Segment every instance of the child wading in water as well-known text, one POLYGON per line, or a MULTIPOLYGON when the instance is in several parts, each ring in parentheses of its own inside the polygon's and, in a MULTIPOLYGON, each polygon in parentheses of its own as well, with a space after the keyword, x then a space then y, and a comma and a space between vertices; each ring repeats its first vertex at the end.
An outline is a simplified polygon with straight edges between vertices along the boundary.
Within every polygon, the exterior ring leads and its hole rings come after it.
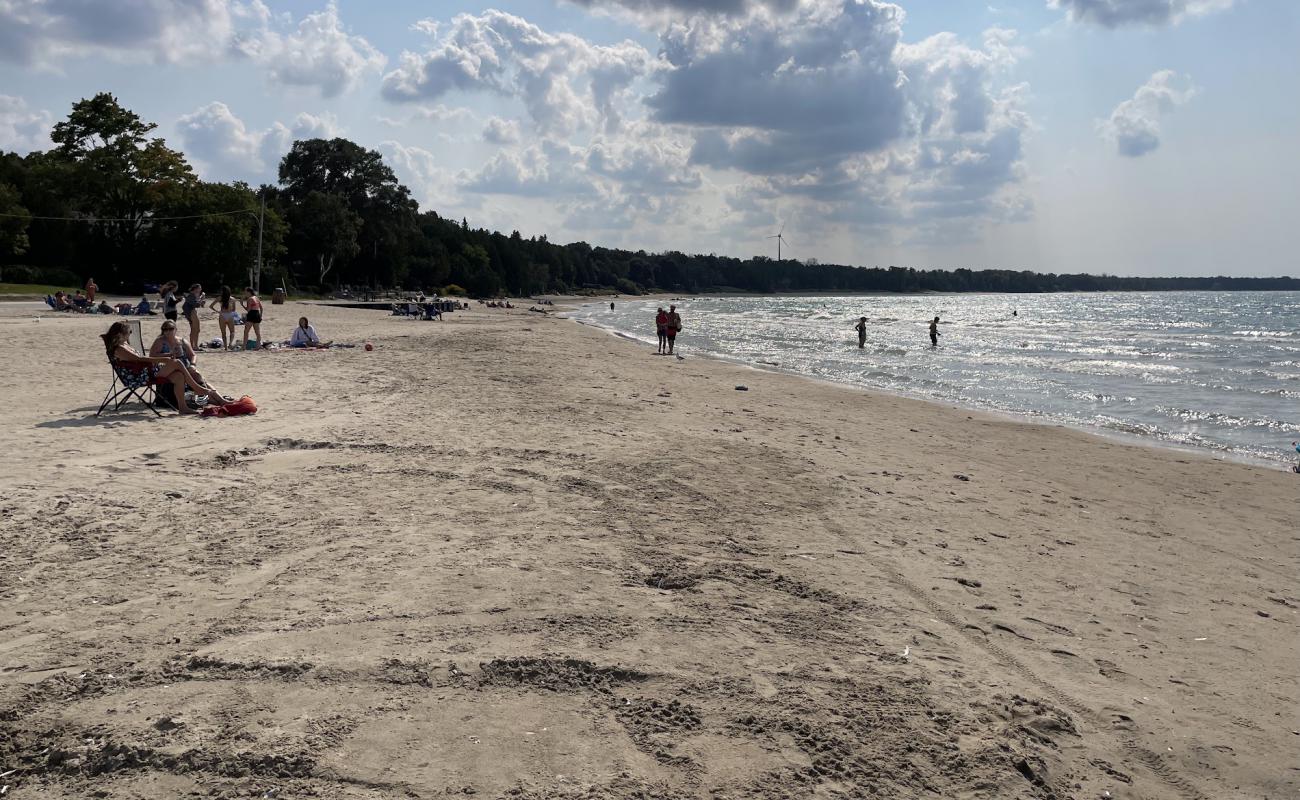
POLYGON ((260 324, 262 320, 262 304, 251 286, 244 289, 244 299, 240 302, 245 310, 245 320, 243 336, 243 348, 246 352, 249 348, 250 330, 254 334, 256 343, 260 348, 262 341, 260 330, 260 324))

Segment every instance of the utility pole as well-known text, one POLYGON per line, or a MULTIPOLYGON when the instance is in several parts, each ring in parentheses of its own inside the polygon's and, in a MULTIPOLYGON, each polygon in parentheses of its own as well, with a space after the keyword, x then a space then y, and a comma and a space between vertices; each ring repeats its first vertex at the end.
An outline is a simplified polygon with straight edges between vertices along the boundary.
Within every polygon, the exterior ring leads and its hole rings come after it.
POLYGON ((261 206, 259 216, 259 227, 258 244, 256 268, 253 284, 254 293, 260 293, 260 278, 262 270, 262 255, 263 235, 265 208, 265 193, 263 189, 261 200, 261 206))

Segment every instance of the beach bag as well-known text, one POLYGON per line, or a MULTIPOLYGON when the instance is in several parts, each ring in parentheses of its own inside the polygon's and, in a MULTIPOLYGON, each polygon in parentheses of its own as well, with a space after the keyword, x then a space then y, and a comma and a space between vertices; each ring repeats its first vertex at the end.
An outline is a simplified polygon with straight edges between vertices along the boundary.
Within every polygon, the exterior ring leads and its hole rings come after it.
POLYGON ((257 408, 251 396, 246 395, 228 404, 207 407, 201 412, 204 417, 228 417, 256 414, 257 408))

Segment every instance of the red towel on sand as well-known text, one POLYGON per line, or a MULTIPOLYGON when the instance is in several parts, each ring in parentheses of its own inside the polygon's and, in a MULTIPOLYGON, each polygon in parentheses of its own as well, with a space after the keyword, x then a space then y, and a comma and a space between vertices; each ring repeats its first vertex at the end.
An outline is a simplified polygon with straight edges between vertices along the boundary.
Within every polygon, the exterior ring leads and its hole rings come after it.
POLYGON ((246 395, 230 403, 218 406, 210 406, 201 411, 203 417, 226 417, 246 415, 256 413, 257 408, 252 398, 246 395))

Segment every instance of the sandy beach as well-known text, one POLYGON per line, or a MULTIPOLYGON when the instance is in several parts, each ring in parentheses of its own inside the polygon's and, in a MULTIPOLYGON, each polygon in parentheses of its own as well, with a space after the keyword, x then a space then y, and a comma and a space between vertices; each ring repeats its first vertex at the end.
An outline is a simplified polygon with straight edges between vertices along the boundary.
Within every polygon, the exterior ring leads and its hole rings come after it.
POLYGON ((94 418, 110 378, 100 340, 106 318, 40 313, 32 303, 0 307, 0 400, 0 794, 8 798, 915 798, 1291 799, 1300 796, 1300 480, 1291 474, 728 365, 695 355, 686 329, 678 359, 551 315, 477 308, 435 324, 318 305, 269 306, 264 329, 282 340, 303 313, 328 340, 376 346, 320 352, 204 353, 201 370, 226 393, 254 397, 259 413, 232 420, 157 417, 137 406, 94 418))

